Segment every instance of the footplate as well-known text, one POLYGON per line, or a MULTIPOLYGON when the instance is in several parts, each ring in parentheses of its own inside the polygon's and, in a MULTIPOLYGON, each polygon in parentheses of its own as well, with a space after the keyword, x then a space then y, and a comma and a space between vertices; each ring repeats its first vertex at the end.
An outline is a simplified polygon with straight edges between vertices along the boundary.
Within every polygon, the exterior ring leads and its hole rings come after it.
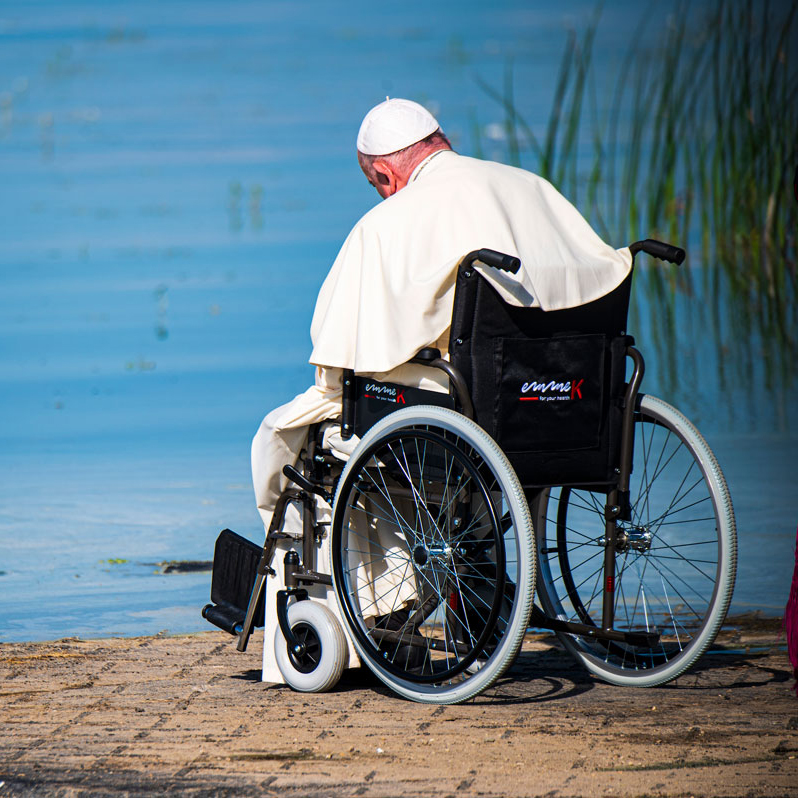
MULTIPOLYGON (((219 535, 215 545, 211 592, 211 603, 202 608, 202 616, 211 623, 233 635, 238 635, 242 629, 263 548, 230 530, 225 528, 219 535)), ((264 615, 264 599, 262 593, 254 615, 255 627, 262 627, 264 615)))

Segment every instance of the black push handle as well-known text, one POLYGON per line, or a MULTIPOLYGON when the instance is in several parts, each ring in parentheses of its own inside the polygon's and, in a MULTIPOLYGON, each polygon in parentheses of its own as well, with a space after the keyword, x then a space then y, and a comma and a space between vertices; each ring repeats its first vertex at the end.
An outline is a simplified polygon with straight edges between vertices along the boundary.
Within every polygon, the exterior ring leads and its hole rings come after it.
POLYGON ((489 249, 481 249, 471 254, 475 256, 474 260, 478 260, 488 266, 515 274, 520 270, 521 262, 518 257, 508 255, 489 249))
POLYGON ((629 248, 633 256, 641 250, 654 257, 663 260, 679 265, 684 261, 686 253, 684 249, 662 242, 652 239, 647 239, 631 244, 629 248))

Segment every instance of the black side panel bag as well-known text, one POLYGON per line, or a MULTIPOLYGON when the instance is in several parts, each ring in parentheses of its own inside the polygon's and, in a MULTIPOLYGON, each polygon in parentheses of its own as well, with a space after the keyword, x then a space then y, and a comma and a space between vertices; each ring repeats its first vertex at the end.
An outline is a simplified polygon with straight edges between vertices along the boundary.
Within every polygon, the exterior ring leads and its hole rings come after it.
POLYGON ((409 406, 422 405, 431 405, 454 408, 454 399, 447 393, 404 386, 396 383, 383 382, 356 376, 355 381, 355 434, 361 437, 377 422, 392 412, 409 406))
POLYGON ((507 454, 591 449, 599 445, 603 413, 606 403, 604 371, 605 339, 601 334, 543 339, 495 339, 495 376, 496 392, 495 439, 507 454))
POLYGON ((620 338, 608 341, 604 335, 572 335, 542 339, 495 339, 497 372, 495 376, 497 388, 493 435, 510 460, 523 484, 528 487, 552 484, 573 485, 589 485, 613 482, 619 457, 622 414, 620 397, 623 393, 626 339, 620 338))

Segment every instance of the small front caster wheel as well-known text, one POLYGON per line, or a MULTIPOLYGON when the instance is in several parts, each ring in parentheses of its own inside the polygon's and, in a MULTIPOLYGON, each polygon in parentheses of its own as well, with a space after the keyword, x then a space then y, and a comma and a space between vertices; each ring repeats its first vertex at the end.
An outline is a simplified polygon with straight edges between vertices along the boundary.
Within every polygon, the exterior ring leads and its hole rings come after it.
POLYGON ((327 607, 311 600, 303 600, 290 605, 288 609, 288 621, 294 635, 302 646, 299 651, 292 650, 288 645, 279 627, 276 629, 274 643, 276 660, 280 672, 288 685, 300 692, 325 692, 335 686, 341 677, 348 651, 344 633, 337 619, 327 607))

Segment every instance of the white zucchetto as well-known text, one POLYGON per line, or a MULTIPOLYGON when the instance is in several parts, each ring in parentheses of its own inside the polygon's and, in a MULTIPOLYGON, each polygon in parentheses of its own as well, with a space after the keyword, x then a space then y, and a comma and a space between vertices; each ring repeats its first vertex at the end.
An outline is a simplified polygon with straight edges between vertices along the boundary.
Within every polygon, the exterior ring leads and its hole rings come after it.
POLYGON ((437 121, 423 106, 410 100, 385 98, 387 99, 370 110, 362 121, 357 138, 357 150, 366 155, 387 155, 410 146, 427 137, 440 127, 437 121))

